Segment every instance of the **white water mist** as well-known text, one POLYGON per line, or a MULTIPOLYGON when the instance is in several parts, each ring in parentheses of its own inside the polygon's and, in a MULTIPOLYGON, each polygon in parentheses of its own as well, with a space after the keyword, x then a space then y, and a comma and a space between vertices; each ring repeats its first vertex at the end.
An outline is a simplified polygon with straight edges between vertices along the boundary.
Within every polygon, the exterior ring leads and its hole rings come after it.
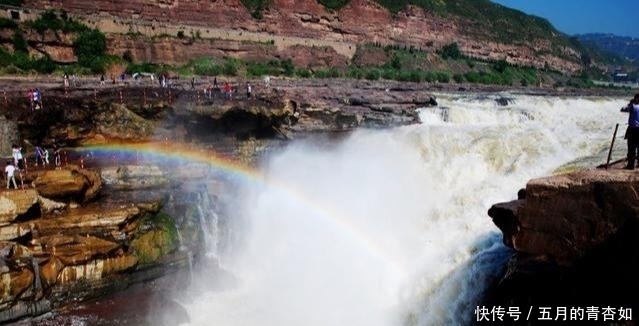
POLYGON ((249 184, 234 204, 237 209, 228 224, 237 238, 220 253, 220 262, 233 281, 222 287, 209 285, 220 281, 216 273, 195 282, 183 302, 191 319, 189 325, 262 326, 335 325, 368 326, 468 324, 472 322, 474 308, 489 282, 498 274, 509 254, 501 243, 501 235, 486 213, 491 204, 512 199, 530 178, 549 174, 557 167, 579 157, 595 155, 605 151, 616 123, 625 121, 625 116, 617 111, 626 99, 579 99, 547 97, 512 96, 513 101, 506 107, 497 105, 495 95, 483 96, 439 95, 440 107, 424 109, 421 115, 424 124, 386 130, 362 130, 335 144, 306 141, 292 144, 265 163, 262 170, 267 182, 249 184))

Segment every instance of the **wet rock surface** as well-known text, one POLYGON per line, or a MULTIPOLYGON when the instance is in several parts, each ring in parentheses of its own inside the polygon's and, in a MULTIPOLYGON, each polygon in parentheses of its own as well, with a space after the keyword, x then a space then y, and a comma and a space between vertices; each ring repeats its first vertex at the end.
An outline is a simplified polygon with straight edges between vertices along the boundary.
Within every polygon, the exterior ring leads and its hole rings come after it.
MULTIPOLYGON (((525 195, 515 201, 493 205, 488 212, 503 234, 504 243, 516 251, 507 266, 504 276, 493 287, 486 301, 489 306, 510 306, 597 307, 601 309, 608 307, 638 309, 639 303, 635 295, 639 288, 634 277, 639 270, 639 241, 637 237, 639 230, 639 207, 637 203, 637 190, 639 186, 639 173, 614 167, 610 169, 595 169, 530 180, 526 186, 525 195)), ((603 324, 633 325, 633 322, 610 323, 603 324)))

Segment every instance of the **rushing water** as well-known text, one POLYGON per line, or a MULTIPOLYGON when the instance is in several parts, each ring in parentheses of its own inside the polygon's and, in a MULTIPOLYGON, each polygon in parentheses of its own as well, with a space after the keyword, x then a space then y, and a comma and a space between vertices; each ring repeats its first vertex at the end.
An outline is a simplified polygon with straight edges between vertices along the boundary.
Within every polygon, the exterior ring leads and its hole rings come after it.
MULTIPOLYGON (((174 295, 189 313, 190 325, 226 325, 231 326, 424 325, 469 324, 474 319, 473 311, 487 285, 501 270, 510 253, 501 243, 501 235, 486 213, 492 204, 513 199, 529 179, 550 174, 558 167, 581 158, 595 156, 588 164, 604 162, 615 123, 625 123, 626 116, 618 111, 627 99, 597 98, 568 98, 497 95, 441 95, 437 96, 441 107, 424 109, 421 113, 422 124, 388 130, 362 130, 335 144, 307 141, 292 144, 263 163, 262 170, 267 182, 248 182, 232 204, 236 209, 229 225, 234 235, 215 253, 223 269, 232 277, 225 286, 211 286, 220 280, 213 271, 195 280, 190 288, 174 295), (499 106, 494 99, 499 96, 511 96, 509 106, 499 106)), ((624 147, 620 136, 617 145, 624 147)))
MULTIPOLYGON (((475 309, 490 282, 498 276, 511 252, 501 243, 501 234, 486 214, 492 204, 512 200, 529 179, 551 174, 562 166, 593 166, 604 162, 615 124, 623 131, 627 116, 618 110, 628 99, 538 97, 502 94, 482 95, 453 95, 439 94, 440 107, 421 110, 422 124, 387 130, 360 130, 344 139, 325 141, 319 139, 294 142, 265 159, 259 170, 259 178, 249 178, 241 184, 236 196, 226 195, 225 207, 233 207, 220 225, 217 212, 201 212, 203 229, 209 231, 207 259, 215 258, 212 264, 195 264, 190 288, 176 290, 171 297, 183 307, 152 309, 143 324, 175 326, 188 314, 187 326, 359 326, 466 325, 472 323, 475 309), (508 106, 498 106, 495 98, 510 97, 508 106)), ((140 321, 110 322, 103 317, 70 313, 51 319, 42 325, 139 325, 140 321)), ((118 301, 131 310, 141 310, 130 301, 141 303, 146 294, 137 297, 135 292, 118 301)), ((623 157, 625 143, 619 135, 614 160, 623 157)))

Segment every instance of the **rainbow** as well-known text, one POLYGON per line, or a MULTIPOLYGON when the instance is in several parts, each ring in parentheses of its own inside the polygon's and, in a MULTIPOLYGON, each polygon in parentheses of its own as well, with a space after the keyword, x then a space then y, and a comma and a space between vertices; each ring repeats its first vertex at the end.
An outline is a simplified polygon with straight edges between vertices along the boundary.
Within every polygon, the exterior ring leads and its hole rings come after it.
POLYGON ((196 148, 188 144, 168 142, 146 142, 144 143, 128 143, 88 146, 76 150, 81 151, 89 151, 95 154, 112 156, 123 155, 138 155, 144 159, 151 159, 155 158, 185 161, 206 164, 227 174, 239 177, 252 183, 269 187, 273 187, 285 194, 291 199, 311 209, 315 216, 331 223, 333 227, 368 252, 374 258, 382 262, 392 270, 395 274, 404 276, 404 270, 401 263, 386 253, 383 246, 363 233, 343 215, 326 203, 322 203, 302 191, 273 178, 268 178, 255 168, 228 157, 219 154, 214 151, 200 147, 196 148))
POLYGON ((251 180, 263 182, 263 177, 259 171, 248 165, 226 156, 220 154, 214 151, 200 147, 195 147, 189 144, 165 141, 161 142, 127 143, 121 143, 101 145, 93 145, 76 149, 78 152, 90 152, 94 154, 105 156, 120 156, 124 155, 133 156, 138 155, 145 159, 161 158, 179 161, 186 161, 206 164, 227 173, 247 178, 251 180))

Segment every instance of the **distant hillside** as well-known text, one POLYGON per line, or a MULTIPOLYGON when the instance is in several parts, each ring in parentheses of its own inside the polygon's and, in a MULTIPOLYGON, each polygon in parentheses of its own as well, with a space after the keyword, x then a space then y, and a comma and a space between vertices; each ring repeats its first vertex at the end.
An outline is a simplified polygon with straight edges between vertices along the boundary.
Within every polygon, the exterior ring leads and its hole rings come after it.
POLYGON ((168 65, 173 66, 200 65, 183 73, 218 74, 222 68, 229 74, 276 74, 266 68, 285 70, 287 74, 345 76, 372 79, 430 80, 512 85, 562 85, 572 76, 584 82, 587 78, 604 76, 610 67, 617 65, 577 40, 556 30, 547 20, 484 0, 294 0, 264 0, 184 1, 150 0, 0 0, 0 32, 0 71, 56 70, 51 63, 62 64, 68 69, 88 68, 93 72, 102 72, 118 58, 118 66, 128 67, 133 64, 168 65), (105 52, 89 56, 90 62, 82 62, 76 40, 93 40, 89 34, 67 30, 67 22, 78 22, 103 34, 105 52))
POLYGON ((578 40, 587 45, 594 46, 600 49, 630 60, 634 61, 635 63, 639 63, 639 38, 624 37, 611 34, 606 34, 596 33, 594 34, 587 34, 577 35, 578 40))

